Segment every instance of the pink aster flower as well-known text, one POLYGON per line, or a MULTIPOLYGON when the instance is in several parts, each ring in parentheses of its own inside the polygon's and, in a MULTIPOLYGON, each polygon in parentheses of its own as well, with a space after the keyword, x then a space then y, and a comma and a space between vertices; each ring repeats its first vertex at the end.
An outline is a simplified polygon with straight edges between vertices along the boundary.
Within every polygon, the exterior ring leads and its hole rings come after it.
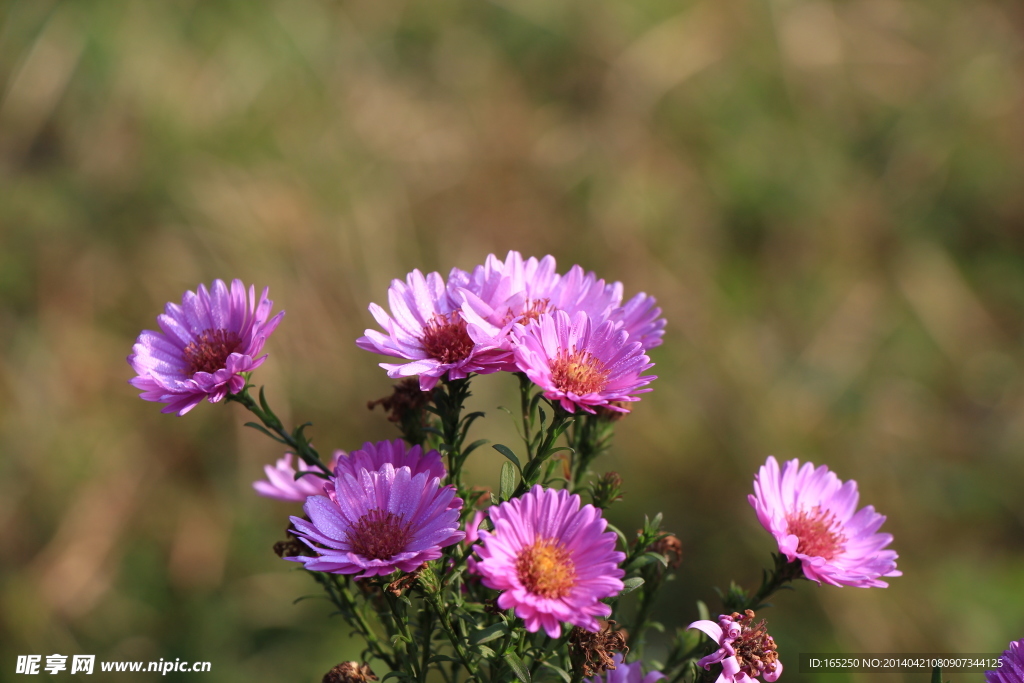
POLYGON ((894 577, 903 574, 896 569, 897 552, 883 549, 893 541, 889 533, 876 533, 886 518, 869 506, 856 510, 859 496, 855 480, 843 482, 825 466, 816 468, 810 462, 801 466, 797 459, 787 462, 781 472, 777 461, 770 455, 754 481, 755 494, 748 497, 762 525, 776 537, 780 551, 791 562, 799 560, 806 578, 821 583, 862 587, 885 587, 889 585, 879 577, 894 577))
POLYGON ((572 319, 563 310, 539 316, 535 323, 527 327, 520 325, 515 328, 516 342, 514 351, 517 366, 536 384, 544 389, 544 395, 551 400, 558 400, 566 411, 575 412, 577 407, 594 414, 594 407, 601 406, 616 412, 630 412, 617 403, 640 400, 634 395, 652 390, 643 386, 657 378, 652 375, 641 376, 642 372, 653 366, 639 342, 630 341, 627 332, 614 322, 607 321, 595 326, 587 314, 579 311, 572 319))
MULTIPOLYGON (((460 379, 472 373, 487 374, 504 369, 508 361, 508 352, 488 345, 486 339, 476 340, 470 334, 458 306, 449 295, 444 279, 435 271, 425 276, 415 269, 404 281, 393 279, 389 292, 390 316, 380 305, 372 304, 368 308, 384 332, 369 329, 355 343, 364 350, 405 359, 411 362, 398 364, 380 363, 391 378, 419 376, 421 390, 431 390, 441 378, 460 379)), ((457 277, 462 271, 452 270, 452 277, 457 277)))
POLYGON ((986 671, 986 683, 1021 683, 1024 679, 1024 639, 1010 642, 1007 650, 1004 651, 1001 657, 1001 666, 994 670, 986 671))
POLYGON ((252 371, 261 365, 268 356, 258 356, 267 338, 277 327, 284 313, 280 312, 268 321, 273 302, 267 298, 267 288, 257 300, 254 287, 250 286, 247 298, 244 284, 236 278, 229 289, 222 280, 215 280, 209 291, 202 283, 196 292, 188 291, 183 296, 181 304, 167 303, 164 313, 156 317, 161 332, 145 330, 138 337, 128 361, 138 375, 129 382, 142 391, 141 398, 168 404, 161 412, 184 415, 205 398, 214 403, 242 390, 245 384, 241 373, 252 371))
POLYGON ((615 532, 606 532, 607 523, 592 505, 580 506, 580 497, 565 490, 545 489, 537 485, 521 497, 489 508, 489 516, 494 526, 493 532, 478 530, 482 543, 476 547, 479 558, 475 566, 485 586, 502 592, 496 604, 502 609, 515 608, 516 615, 523 619, 528 631, 535 632, 543 627, 550 637, 557 638, 561 632, 560 622, 567 622, 595 632, 600 630, 596 617, 609 617, 612 608, 599 600, 619 594, 623 588, 624 571, 617 566, 626 556, 615 550, 617 538, 615 532))
POLYGON ((622 301, 621 283, 606 284, 592 272, 585 272, 576 264, 564 276, 555 272, 556 264, 554 257, 548 255, 539 260, 534 257, 524 259, 519 252, 510 251, 503 262, 491 253, 482 266, 478 266, 470 273, 460 272, 449 279, 453 297, 462 302, 461 310, 471 336, 492 347, 509 350, 513 341, 510 335, 515 323, 527 325, 543 314, 559 310, 572 314, 582 310, 596 320, 605 320, 622 301))
POLYGON ((390 464, 396 469, 406 466, 411 469, 413 476, 425 471, 432 478, 444 479, 446 472, 440 453, 435 450, 424 452, 420 445, 409 446, 402 438, 391 441, 367 442, 359 449, 346 454, 342 451, 335 452, 334 466, 339 477, 342 470, 358 478, 360 470, 365 469, 372 471, 380 470, 384 464, 390 464))
POLYGON ((708 620, 702 620, 691 623, 688 627, 701 630, 720 646, 715 652, 699 660, 698 665, 709 671, 713 664, 722 663, 723 670, 715 683, 750 683, 762 675, 770 683, 776 681, 784 668, 779 660, 774 639, 766 632, 764 620, 754 625, 755 613, 751 610, 746 610, 745 614, 720 615, 718 623, 708 620))
MULTIPOLYGON (((259 495, 289 502, 303 502, 309 495, 323 495, 327 480, 317 474, 318 468, 310 466, 298 458, 298 471, 292 464, 294 454, 287 453, 273 465, 264 466, 266 480, 253 481, 253 487, 259 495), (296 473, 310 472, 311 473, 296 478, 296 473)), ((343 451, 336 451, 335 460, 344 455, 343 451)), ((336 461, 330 467, 335 467, 336 461)))
POLYGON ((642 666, 640 662, 624 663, 622 654, 617 652, 614 656, 615 667, 605 672, 605 674, 586 679, 587 683, 652 683, 665 678, 665 674, 658 672, 650 672, 645 676, 642 671, 642 666))
POLYGON ((610 319, 621 323, 629 335, 629 340, 640 342, 645 352, 662 344, 662 338, 667 321, 661 317, 661 308, 657 307, 655 298, 641 292, 620 307, 614 309, 610 315, 610 319))
POLYGON ((304 563, 308 570, 344 574, 360 574, 356 579, 389 574, 396 570, 410 573, 426 562, 441 557, 441 548, 460 542, 466 534, 458 530, 461 502, 452 486, 441 487, 439 479, 424 472, 414 475, 409 467, 396 468, 386 462, 379 471, 360 469, 358 478, 339 466, 336 477, 331 478, 333 496, 312 496, 306 499, 304 510, 310 521, 294 516, 290 518, 297 536, 318 553, 316 557, 304 556, 285 558, 304 563))

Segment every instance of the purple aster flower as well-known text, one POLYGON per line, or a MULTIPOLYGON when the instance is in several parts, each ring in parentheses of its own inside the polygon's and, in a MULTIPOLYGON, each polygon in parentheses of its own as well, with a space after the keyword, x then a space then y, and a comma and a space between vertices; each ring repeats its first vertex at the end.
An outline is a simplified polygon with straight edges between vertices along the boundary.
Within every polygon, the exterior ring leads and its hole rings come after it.
POLYGON ((714 640, 720 646, 715 652, 699 660, 698 665, 709 671, 712 664, 721 663, 724 669, 715 683, 750 683, 762 675, 770 683, 776 681, 782 673, 783 665, 779 660, 774 639, 766 632, 764 619, 755 625, 753 610, 746 610, 744 614, 720 615, 718 623, 708 620, 702 620, 692 623, 687 627, 699 629, 714 640))
POLYGON ((605 320, 622 301, 621 283, 606 284, 592 272, 586 272, 575 264, 566 275, 557 275, 555 259, 549 255, 539 260, 534 257, 524 260, 520 252, 510 251, 504 262, 492 254, 488 256, 483 266, 477 266, 472 273, 460 272, 449 279, 454 298, 462 301, 462 314, 474 339, 487 340, 487 345, 508 350, 512 345, 511 331, 515 323, 527 325, 545 313, 562 310, 571 315, 582 310, 596 320, 605 320))
POLYGON ((630 341, 639 341, 646 352, 662 343, 662 338, 667 321, 661 317, 661 308, 657 307, 655 298, 644 293, 639 293, 622 306, 613 310, 609 319, 622 323, 623 327, 629 334, 630 341))
POLYGON ((214 403, 242 390, 245 381, 241 374, 257 369, 268 356, 257 357, 267 338, 276 328, 285 313, 281 312, 268 321, 273 302, 267 298, 267 288, 257 301, 254 287, 250 286, 247 299, 244 284, 236 278, 229 289, 222 280, 214 280, 209 292, 202 283, 196 292, 188 291, 183 296, 181 304, 167 303, 165 313, 156 317, 161 332, 145 330, 139 336, 127 360, 138 375, 129 382, 142 391, 141 398, 168 404, 161 412, 184 415, 205 398, 214 403))
POLYGON ((587 314, 579 311, 572 319, 563 310, 544 315, 528 328, 518 324, 514 332, 516 336, 515 357, 517 365, 533 382, 544 389, 547 399, 559 401, 565 410, 573 413, 577 407, 594 414, 596 405, 618 412, 630 412, 618 402, 639 401, 635 394, 649 392, 651 388, 642 388, 657 377, 651 375, 641 376, 642 372, 653 366, 639 342, 630 341, 627 332, 616 323, 607 321, 595 326, 587 314))
POLYGON ((391 441, 367 442, 359 449, 346 454, 342 451, 336 451, 334 465, 338 477, 343 470, 355 477, 359 477, 359 471, 363 469, 374 471, 380 470, 384 464, 389 463, 396 469, 406 466, 411 469, 413 476, 425 471, 432 478, 444 479, 446 472, 440 453, 435 450, 424 452, 420 445, 409 446, 402 438, 391 441))
POLYGON ((332 496, 312 496, 306 499, 304 510, 310 521, 292 516, 291 521, 298 537, 320 555, 313 557, 304 556, 285 558, 304 563, 308 570, 344 574, 361 573, 356 579, 389 574, 397 570, 410 573, 426 562, 441 557, 441 548, 460 542, 466 534, 458 530, 461 499, 455 498, 455 490, 452 486, 441 487, 439 479, 424 472, 414 475, 409 467, 397 468, 386 462, 378 471, 361 469, 357 478, 340 466, 331 481, 333 487, 332 496))
POLYGON ((587 683, 653 683, 664 678, 665 674, 658 672, 650 672, 645 676, 642 671, 642 666, 640 662, 624 663, 622 654, 617 652, 614 656, 615 666, 603 674, 587 679, 587 683))
POLYGON ((619 594, 623 587, 624 571, 617 566, 626 556, 615 550, 617 538, 615 532, 606 532, 607 523, 592 505, 580 506, 580 497, 565 490, 545 489, 537 485, 521 497, 488 509, 494 528, 491 532, 479 530, 478 560, 474 566, 487 587, 501 591, 497 604, 502 609, 515 608, 516 615, 523 619, 528 631, 535 632, 543 627, 550 637, 557 638, 561 632, 560 622, 570 623, 592 631, 600 630, 596 617, 609 617, 612 608, 599 600, 619 594))
MULTIPOLYGON (((325 495, 324 486, 328 481, 318 475, 319 468, 309 466, 302 460, 298 459, 298 471, 292 464, 294 454, 287 453, 272 466, 268 465, 264 466, 266 480, 253 481, 253 487, 259 495, 289 502, 303 502, 309 495, 325 495), (311 473, 296 478, 296 473, 309 472, 311 473)), ((339 457, 344 456, 344 452, 338 450, 334 456, 336 462, 339 457)), ((332 468, 337 464, 333 462, 332 468)))
POLYGON ((1010 642, 1007 650, 1004 651, 1001 657, 1001 666, 994 670, 986 671, 986 683, 1021 683, 1024 679, 1024 639, 1010 642))
MULTIPOLYGON (((489 374, 504 369, 508 363, 508 351, 489 346, 486 339, 475 340, 471 335, 457 305, 449 295, 443 278, 435 271, 425 276, 415 269, 404 281, 393 279, 389 292, 390 316, 380 305, 372 304, 368 308, 384 332, 369 329, 355 342, 362 349, 411 361, 403 364, 380 363, 391 378, 419 376, 421 390, 432 390, 440 378, 457 379, 466 377, 471 373, 489 374)), ((458 278, 461 271, 453 270, 451 277, 458 278)))
POLYGON ((888 587, 879 577, 894 577, 903 574, 896 569, 897 552, 883 549, 893 540, 888 533, 876 533, 886 518, 875 511, 872 505, 856 510, 859 496, 855 480, 843 482, 824 465, 816 469, 810 462, 801 466, 797 459, 787 462, 782 472, 774 457, 770 455, 754 481, 755 494, 748 497, 762 525, 775 536, 780 550, 790 562, 799 560, 806 578, 821 583, 862 587, 888 587))

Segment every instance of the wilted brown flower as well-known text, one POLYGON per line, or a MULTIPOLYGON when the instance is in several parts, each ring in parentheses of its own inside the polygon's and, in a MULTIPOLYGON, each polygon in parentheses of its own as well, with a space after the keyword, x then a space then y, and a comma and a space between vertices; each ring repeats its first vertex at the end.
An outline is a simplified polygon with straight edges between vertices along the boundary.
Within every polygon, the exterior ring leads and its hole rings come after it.
POLYGON ((377 681, 378 679, 368 665, 359 663, 354 661, 339 663, 323 677, 322 683, 364 683, 368 681, 377 681))
POLYGON ((616 629, 616 622, 612 620, 605 621, 599 632, 595 633, 577 627, 573 628, 569 638, 569 649, 575 667, 582 667, 584 676, 590 677, 611 669, 615 669, 614 652, 620 652, 627 653, 629 649, 626 643, 626 635, 624 631, 616 629))

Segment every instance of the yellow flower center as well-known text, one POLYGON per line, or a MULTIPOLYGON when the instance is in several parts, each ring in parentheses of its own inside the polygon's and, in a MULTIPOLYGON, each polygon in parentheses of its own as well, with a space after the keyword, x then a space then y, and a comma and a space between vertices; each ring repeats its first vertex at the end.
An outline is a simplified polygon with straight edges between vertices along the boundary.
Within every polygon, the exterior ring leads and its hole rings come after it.
POLYGON ((602 362, 588 351, 575 351, 569 352, 564 352, 551 362, 551 375, 554 386, 564 393, 580 396, 601 391, 607 384, 609 373, 602 362))
POLYGON ((527 590, 543 598, 557 599, 568 595, 575 583, 576 575, 570 552, 555 539, 538 539, 535 543, 521 550, 516 559, 515 565, 519 579, 527 590))

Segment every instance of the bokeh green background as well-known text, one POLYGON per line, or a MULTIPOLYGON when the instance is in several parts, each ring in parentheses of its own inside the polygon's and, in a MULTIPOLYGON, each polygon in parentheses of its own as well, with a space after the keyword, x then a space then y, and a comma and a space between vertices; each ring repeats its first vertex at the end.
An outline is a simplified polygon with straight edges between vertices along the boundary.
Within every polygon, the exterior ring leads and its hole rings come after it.
MULTIPOLYGON (((356 650, 324 601, 291 602, 316 587, 270 551, 294 507, 257 498, 249 485, 279 453, 271 443, 245 428, 240 407, 204 404, 182 419, 136 398, 124 356, 167 301, 217 277, 266 285, 287 316, 267 347, 272 357, 258 373, 280 415, 313 422, 317 444, 325 450, 393 436, 393 427, 364 403, 390 391, 378 358, 355 349, 371 301, 385 302, 387 283, 413 269, 469 268, 491 253, 549 254, 658 297, 669 323, 664 345, 652 353, 660 380, 621 426, 606 467, 624 473, 628 497, 611 515, 626 530, 657 509, 683 541, 685 561, 660 610, 666 625, 686 625, 699 598, 717 608, 712 585, 755 584, 773 546, 745 501, 754 472, 768 454, 823 463, 859 482, 863 499, 887 515, 904 575, 883 591, 801 585, 766 614, 794 681, 796 652, 999 652, 1024 632, 1024 5, 1010 0, 470 0, 27 1, 0 3, 0 680, 12 680, 17 654, 95 654, 103 660, 209 659, 214 673, 170 676, 165 680, 312 681, 356 650)), ((478 379, 474 401, 490 415, 473 436, 513 442, 511 421, 495 407, 515 400, 511 377, 478 379)), ((478 484, 495 484, 499 456, 485 448, 472 463, 478 484)), ((878 676, 820 676, 821 681, 880 680, 878 676)), ((153 675, 116 674, 110 680, 150 680, 153 675)))

